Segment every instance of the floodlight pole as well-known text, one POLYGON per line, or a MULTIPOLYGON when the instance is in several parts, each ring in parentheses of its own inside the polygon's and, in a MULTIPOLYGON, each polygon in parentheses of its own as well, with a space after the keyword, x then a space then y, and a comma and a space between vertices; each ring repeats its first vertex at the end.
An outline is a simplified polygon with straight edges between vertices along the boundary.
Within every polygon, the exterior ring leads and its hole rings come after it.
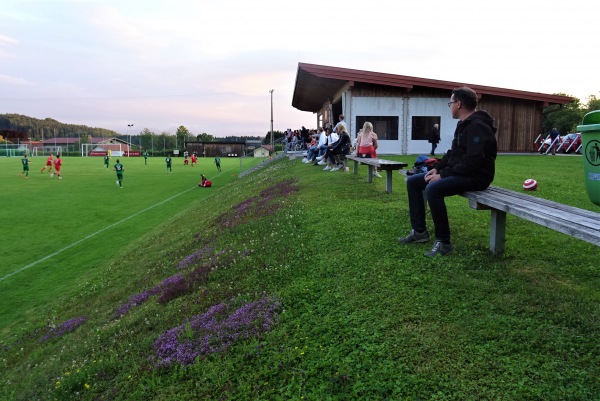
POLYGON ((131 150, 131 127, 135 126, 134 125, 133 122, 132 124, 128 124, 129 138, 129 146, 128 157, 130 156, 131 150))
POLYGON ((274 148, 273 129, 273 95, 274 89, 269 90, 271 97, 271 121, 270 119, 271 124, 270 128, 272 129, 270 131, 271 135, 271 142, 272 154, 274 154, 274 148))

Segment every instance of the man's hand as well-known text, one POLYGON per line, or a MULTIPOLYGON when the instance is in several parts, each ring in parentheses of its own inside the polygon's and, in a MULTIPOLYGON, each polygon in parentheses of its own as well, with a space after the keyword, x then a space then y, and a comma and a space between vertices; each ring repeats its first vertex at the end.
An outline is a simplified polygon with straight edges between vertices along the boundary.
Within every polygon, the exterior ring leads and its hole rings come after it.
POLYGON ((426 182, 433 182, 438 180, 442 178, 441 177, 438 173, 437 169, 433 169, 427 172, 424 178, 426 182))

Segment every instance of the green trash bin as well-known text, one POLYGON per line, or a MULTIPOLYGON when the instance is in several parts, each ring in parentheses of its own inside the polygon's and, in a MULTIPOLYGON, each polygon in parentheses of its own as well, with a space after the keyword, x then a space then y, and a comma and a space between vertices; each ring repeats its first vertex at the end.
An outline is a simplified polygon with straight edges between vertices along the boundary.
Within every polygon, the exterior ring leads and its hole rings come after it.
POLYGON ((581 133, 582 143, 582 151, 584 166, 584 179, 589 199, 595 204, 600 206, 600 109, 587 113, 584 117, 581 125, 576 128, 581 133))

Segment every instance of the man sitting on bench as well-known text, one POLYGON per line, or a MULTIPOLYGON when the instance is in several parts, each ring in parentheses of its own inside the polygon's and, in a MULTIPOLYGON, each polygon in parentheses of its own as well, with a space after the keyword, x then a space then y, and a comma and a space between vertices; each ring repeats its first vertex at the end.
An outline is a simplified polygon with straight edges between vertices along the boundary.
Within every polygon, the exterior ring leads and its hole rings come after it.
POLYGON ((428 172, 409 176, 406 182, 410 213, 411 228, 410 235, 399 239, 399 243, 409 244, 427 242, 430 238, 425 221, 425 206, 423 196, 423 190, 428 202, 435 229, 435 242, 432 248, 425 256, 432 257, 440 255, 444 256, 452 252, 453 247, 450 241, 450 230, 444 197, 455 195, 469 191, 485 190, 494 179, 497 148, 495 134, 494 119, 486 112, 477 110, 477 94, 468 87, 453 89, 449 104, 453 118, 459 119, 454 135, 451 148, 434 168, 428 172))

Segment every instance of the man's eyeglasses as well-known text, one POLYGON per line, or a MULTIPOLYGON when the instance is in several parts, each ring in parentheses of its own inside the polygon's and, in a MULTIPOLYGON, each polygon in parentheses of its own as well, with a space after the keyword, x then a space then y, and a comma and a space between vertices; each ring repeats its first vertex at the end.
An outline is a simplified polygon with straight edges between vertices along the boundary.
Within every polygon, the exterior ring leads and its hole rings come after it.
POLYGON ((448 102, 448 108, 449 106, 450 108, 452 103, 456 103, 459 101, 452 101, 448 102))

